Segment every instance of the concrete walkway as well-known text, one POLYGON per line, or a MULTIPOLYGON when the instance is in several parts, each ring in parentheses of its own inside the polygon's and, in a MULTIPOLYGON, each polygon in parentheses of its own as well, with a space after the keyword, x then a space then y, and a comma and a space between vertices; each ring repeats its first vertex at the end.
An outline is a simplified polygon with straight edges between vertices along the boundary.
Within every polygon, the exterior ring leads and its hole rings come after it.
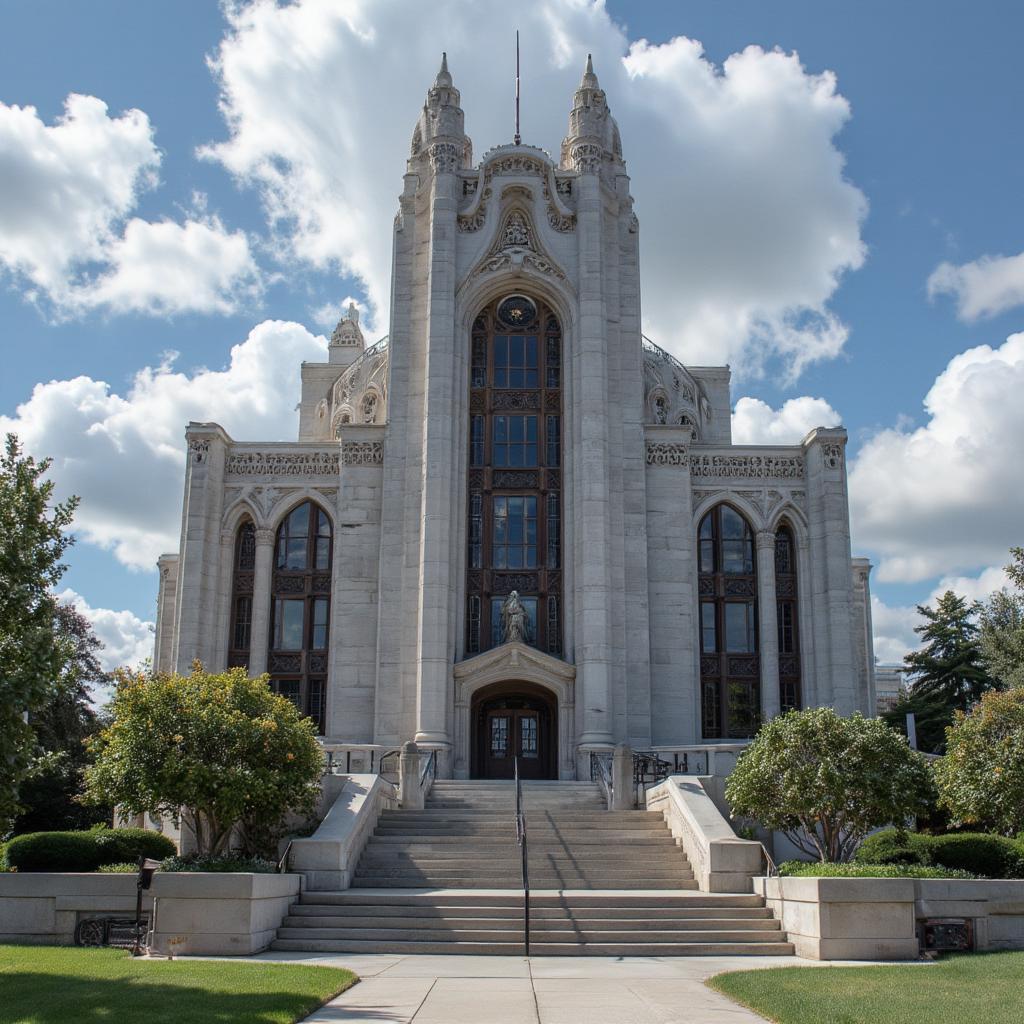
POLYGON ((726 999, 703 984, 705 978, 724 971, 789 966, 819 967, 818 963, 793 957, 728 957, 634 958, 387 955, 353 954, 330 956, 324 954, 276 952, 253 958, 262 961, 289 961, 349 968, 363 980, 306 1019, 305 1024, 586 1024, 764 1024, 764 1019, 726 999))

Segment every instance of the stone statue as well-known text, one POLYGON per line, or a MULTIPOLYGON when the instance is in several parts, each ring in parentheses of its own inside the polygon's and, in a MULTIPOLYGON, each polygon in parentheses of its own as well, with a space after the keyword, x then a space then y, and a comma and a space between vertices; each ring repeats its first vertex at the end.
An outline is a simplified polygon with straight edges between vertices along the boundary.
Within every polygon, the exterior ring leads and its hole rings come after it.
POLYGON ((503 604, 501 608, 501 630, 503 643, 512 642, 529 643, 530 624, 528 614, 520 599, 517 591, 513 590, 503 604))

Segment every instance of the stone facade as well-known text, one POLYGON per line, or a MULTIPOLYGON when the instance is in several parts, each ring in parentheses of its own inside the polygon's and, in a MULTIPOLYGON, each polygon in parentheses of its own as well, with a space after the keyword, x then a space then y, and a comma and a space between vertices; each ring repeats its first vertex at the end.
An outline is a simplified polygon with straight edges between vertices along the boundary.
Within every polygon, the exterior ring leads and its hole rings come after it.
POLYGON ((367 348, 353 308, 334 331, 326 364, 303 364, 299 435, 295 443, 239 443, 213 423, 190 423, 180 551, 162 559, 155 665, 185 672, 196 657, 212 668, 225 667, 242 635, 252 674, 275 668, 272 587, 277 532, 291 511, 308 500, 327 513, 331 534, 329 645, 321 660, 326 679, 322 731, 330 742, 398 747, 408 739, 439 751, 441 775, 471 776, 475 695, 504 681, 540 687, 556 701, 557 774, 565 779, 589 774, 589 751, 624 742, 641 749, 719 741, 702 724, 702 669, 698 530, 706 513, 724 504, 742 515, 749 531, 756 590, 748 595, 758 646, 735 670, 752 674, 762 719, 780 711, 780 674, 799 672, 800 702, 873 713, 874 689, 867 561, 851 559, 844 429, 815 429, 798 446, 733 446, 728 368, 684 366, 641 334, 639 232, 617 125, 588 62, 557 163, 543 150, 524 145, 499 145, 474 165, 457 89, 444 65, 416 122, 395 224, 390 336, 367 348), (523 295, 553 311, 561 330, 560 576, 559 654, 512 643, 467 655, 467 559, 469 520, 471 331, 482 309, 510 294, 523 295), (238 532, 244 523, 254 530, 244 583, 252 603, 243 634, 234 632, 238 532), (778 601, 776 534, 783 522, 792 540, 790 613, 778 601), (778 615, 793 613, 800 657, 785 653, 778 615))

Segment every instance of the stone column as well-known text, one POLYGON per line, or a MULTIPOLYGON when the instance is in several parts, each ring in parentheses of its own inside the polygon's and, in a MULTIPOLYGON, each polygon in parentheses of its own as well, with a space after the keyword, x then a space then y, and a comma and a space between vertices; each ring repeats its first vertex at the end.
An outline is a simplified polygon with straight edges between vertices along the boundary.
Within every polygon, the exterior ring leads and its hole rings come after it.
POLYGON ((250 644, 249 673, 254 677, 267 672, 273 554, 275 535, 273 530, 262 528, 255 531, 255 562, 250 644))
POLYGON ((767 721, 779 714, 781 709, 780 692, 776 589, 775 572, 775 532, 770 530, 762 530, 756 534, 760 671, 761 681, 761 712, 763 720, 767 721))

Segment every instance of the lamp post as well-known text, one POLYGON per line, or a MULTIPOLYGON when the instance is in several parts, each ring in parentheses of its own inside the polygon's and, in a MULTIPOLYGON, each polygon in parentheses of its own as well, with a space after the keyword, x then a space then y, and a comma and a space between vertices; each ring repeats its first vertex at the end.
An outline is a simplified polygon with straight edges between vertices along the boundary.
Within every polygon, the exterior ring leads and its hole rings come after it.
POLYGON ((151 888, 153 875, 160 866, 160 862, 156 860, 140 857, 138 864, 136 912, 135 917, 135 940, 132 952, 132 956, 138 956, 142 954, 141 935, 141 924, 143 891, 151 888))

